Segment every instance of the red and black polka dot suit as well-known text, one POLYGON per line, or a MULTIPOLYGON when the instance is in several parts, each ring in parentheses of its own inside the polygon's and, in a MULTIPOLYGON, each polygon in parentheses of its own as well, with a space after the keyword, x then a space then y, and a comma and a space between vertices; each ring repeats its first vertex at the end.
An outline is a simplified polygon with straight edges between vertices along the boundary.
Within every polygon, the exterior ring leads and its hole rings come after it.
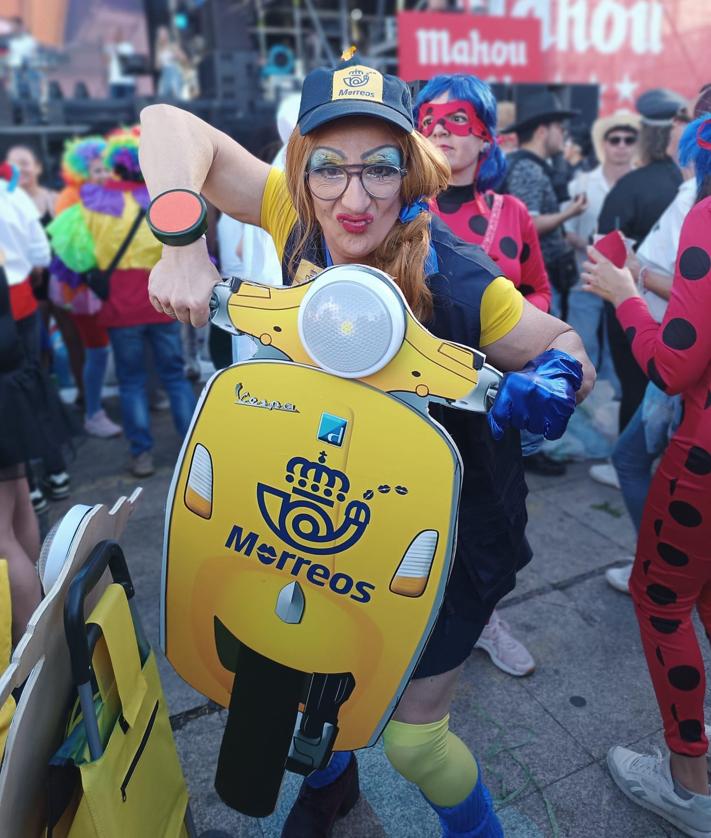
MULTIPOLYGON (((488 251, 489 257, 499 265, 502 275, 508 278, 531 304, 546 312, 550 310, 551 290, 535 227, 526 206, 515 196, 504 195, 496 231, 488 251)), ((462 186, 451 186, 430 202, 430 208, 462 240, 480 245, 485 239, 492 214, 494 192, 476 193, 472 185, 462 186)))
POLYGON ((695 605, 707 634, 711 639, 711 196, 694 206, 683 225, 670 301, 662 324, 655 323, 640 298, 629 299, 617 308, 617 316, 630 341, 635 358, 654 383, 670 394, 683 394, 683 417, 654 477, 642 519, 635 565, 630 583, 645 653, 664 724, 666 741, 671 751, 688 756, 701 756, 707 752, 703 710, 705 676, 699 643, 690 618, 695 605))

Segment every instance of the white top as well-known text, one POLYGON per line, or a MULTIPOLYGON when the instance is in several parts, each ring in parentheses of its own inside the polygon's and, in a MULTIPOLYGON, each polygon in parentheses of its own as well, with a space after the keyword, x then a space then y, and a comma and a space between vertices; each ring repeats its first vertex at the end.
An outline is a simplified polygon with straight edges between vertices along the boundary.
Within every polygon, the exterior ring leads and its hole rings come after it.
MULTIPOLYGON (((597 231, 598 219, 605 199, 611 188, 611 184, 606 181, 601 164, 598 167, 589 172, 579 172, 569 185, 569 194, 572 199, 581 194, 585 193, 587 197, 587 208, 583 213, 565 222, 565 231, 575 233, 586 242, 591 243, 594 235, 597 231)), ((580 269, 587 258, 586 252, 575 248, 576 256, 580 269)))
POLYGON ((39 214, 31 199, 19 188, 9 193, 4 182, 0 186, 0 249, 5 253, 5 271, 9 286, 18 285, 27 278, 34 267, 45 267, 49 265, 51 254, 49 242, 39 219, 39 214))
POLYGON ((9 67, 14 69, 22 67, 26 63, 30 63, 34 57, 37 50, 37 42, 29 33, 26 33, 9 38, 8 49, 7 63, 9 67))
MULTIPOLYGON (((642 265, 656 273, 673 278, 682 225, 686 217, 694 204, 697 190, 696 179, 692 177, 682 183, 674 200, 667 208, 637 250, 637 255, 642 265)), ((668 302, 649 290, 643 289, 642 294, 652 315, 658 322, 662 322, 668 302)))
POLYGON ((127 56, 135 54, 135 47, 129 42, 125 41, 118 44, 107 44, 105 47, 105 53, 109 56, 108 73, 108 84, 135 85, 136 82, 133 76, 122 73, 119 56, 127 56))

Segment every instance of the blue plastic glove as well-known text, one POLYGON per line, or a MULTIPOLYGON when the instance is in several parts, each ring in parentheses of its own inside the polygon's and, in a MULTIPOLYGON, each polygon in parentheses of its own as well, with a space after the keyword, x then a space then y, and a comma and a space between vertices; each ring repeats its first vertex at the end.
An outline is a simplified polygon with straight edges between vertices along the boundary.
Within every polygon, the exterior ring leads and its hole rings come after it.
POLYGON ((541 435, 550 440, 562 437, 576 404, 575 394, 582 384, 582 366, 578 361, 562 351, 550 349, 528 362, 522 370, 505 375, 494 403, 487 417, 493 437, 500 440, 506 428, 511 427, 541 435))

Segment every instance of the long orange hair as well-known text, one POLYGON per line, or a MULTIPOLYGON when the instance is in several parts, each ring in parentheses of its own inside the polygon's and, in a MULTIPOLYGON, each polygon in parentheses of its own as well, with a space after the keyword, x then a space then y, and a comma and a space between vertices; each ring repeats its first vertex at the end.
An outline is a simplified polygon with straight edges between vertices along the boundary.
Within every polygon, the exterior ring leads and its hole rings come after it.
MULTIPOLYGON (((429 213, 422 213, 408 223, 396 222, 383 241, 370 256, 373 266, 391 275, 402 291, 415 316, 422 322, 427 322, 432 313, 432 295, 425 281, 425 265, 430 247, 429 213)), ((393 139, 403 153, 403 166, 408 171, 402 181, 401 198, 405 205, 421 199, 428 200, 447 187, 450 175, 450 167, 444 156, 416 132, 409 134, 393 129, 393 139)), ((304 248, 311 239, 320 233, 311 195, 304 176, 313 151, 319 144, 318 129, 304 136, 297 127, 292 133, 287 147, 285 173, 289 192, 301 224, 302 233, 289 261, 288 270, 293 280, 304 248)))

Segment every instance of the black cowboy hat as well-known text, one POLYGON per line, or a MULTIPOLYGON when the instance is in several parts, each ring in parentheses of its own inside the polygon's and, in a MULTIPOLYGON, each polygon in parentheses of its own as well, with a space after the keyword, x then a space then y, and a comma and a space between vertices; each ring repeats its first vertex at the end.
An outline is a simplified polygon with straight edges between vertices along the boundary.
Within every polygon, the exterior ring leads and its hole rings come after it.
POLYGON ((563 121, 580 114, 578 110, 564 109, 557 95, 548 89, 524 94, 517 104, 517 122, 503 129, 502 133, 518 133, 527 128, 554 121, 563 121))

